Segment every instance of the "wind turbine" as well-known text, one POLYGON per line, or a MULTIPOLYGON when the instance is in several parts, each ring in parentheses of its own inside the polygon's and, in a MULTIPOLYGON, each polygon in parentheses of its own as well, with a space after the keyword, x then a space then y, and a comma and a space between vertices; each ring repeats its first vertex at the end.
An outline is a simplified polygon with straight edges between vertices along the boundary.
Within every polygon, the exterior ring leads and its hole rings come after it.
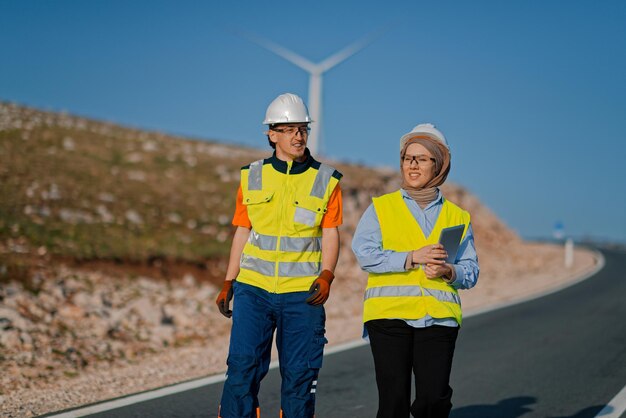
POLYGON ((269 40, 250 34, 242 34, 248 39, 266 49, 276 54, 309 73, 309 102, 308 107, 312 120, 317 123, 312 127, 307 146, 313 155, 317 155, 322 129, 322 75, 362 49, 374 40, 381 31, 379 31, 351 44, 320 62, 316 64, 305 58, 269 40))

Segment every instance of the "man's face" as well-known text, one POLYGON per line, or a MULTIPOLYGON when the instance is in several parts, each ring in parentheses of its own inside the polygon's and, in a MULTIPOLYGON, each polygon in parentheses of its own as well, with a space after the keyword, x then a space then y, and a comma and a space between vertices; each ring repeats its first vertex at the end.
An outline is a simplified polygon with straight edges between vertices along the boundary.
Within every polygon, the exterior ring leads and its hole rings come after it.
POLYGON ((278 124, 273 126, 268 132, 269 138, 276 146, 276 156, 283 161, 303 161, 305 157, 305 151, 308 138, 308 123, 294 123, 292 124, 278 124))

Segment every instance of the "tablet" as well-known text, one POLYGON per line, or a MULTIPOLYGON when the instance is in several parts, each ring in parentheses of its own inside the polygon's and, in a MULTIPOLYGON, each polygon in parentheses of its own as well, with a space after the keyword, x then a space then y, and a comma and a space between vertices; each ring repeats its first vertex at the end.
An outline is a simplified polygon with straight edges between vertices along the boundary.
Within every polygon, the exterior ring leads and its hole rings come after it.
POLYGON ((448 255, 445 263, 453 264, 456 260, 458 250, 465 227, 465 225, 459 225, 455 226, 442 229, 441 234, 439 239, 439 243, 443 245, 448 255))

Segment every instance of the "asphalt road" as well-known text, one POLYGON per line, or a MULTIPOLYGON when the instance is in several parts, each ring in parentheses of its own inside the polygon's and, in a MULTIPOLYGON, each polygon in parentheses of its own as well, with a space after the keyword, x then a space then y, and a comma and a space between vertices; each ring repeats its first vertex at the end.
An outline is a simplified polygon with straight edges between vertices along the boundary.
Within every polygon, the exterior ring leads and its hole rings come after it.
MULTIPOLYGON (((532 301, 467 318, 460 334, 455 355, 452 380, 454 390, 452 418, 593 418, 626 384, 626 252, 603 251, 606 261, 605 268, 593 277, 567 289, 532 301)), ((318 385, 316 418, 339 417, 376 417, 377 395, 369 346, 362 346, 326 357, 318 385)), ((215 417, 222 387, 221 383, 92 415, 92 417, 215 417)), ((278 417, 280 381, 277 370, 272 370, 264 380, 260 397, 263 417, 278 417)))

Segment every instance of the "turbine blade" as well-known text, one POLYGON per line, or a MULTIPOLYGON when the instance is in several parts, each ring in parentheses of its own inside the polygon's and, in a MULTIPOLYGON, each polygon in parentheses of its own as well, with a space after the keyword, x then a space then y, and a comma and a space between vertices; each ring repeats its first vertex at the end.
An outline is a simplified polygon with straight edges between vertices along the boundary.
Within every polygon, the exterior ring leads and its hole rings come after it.
POLYGON ((384 27, 357 41, 327 58, 317 65, 318 69, 324 72, 332 68, 364 48, 383 34, 387 29, 384 27))
POLYGON ((317 66, 313 63, 305 58, 265 38, 250 33, 240 32, 236 32, 240 35, 262 47, 278 55, 286 60, 310 73, 317 72, 318 70, 317 66))

